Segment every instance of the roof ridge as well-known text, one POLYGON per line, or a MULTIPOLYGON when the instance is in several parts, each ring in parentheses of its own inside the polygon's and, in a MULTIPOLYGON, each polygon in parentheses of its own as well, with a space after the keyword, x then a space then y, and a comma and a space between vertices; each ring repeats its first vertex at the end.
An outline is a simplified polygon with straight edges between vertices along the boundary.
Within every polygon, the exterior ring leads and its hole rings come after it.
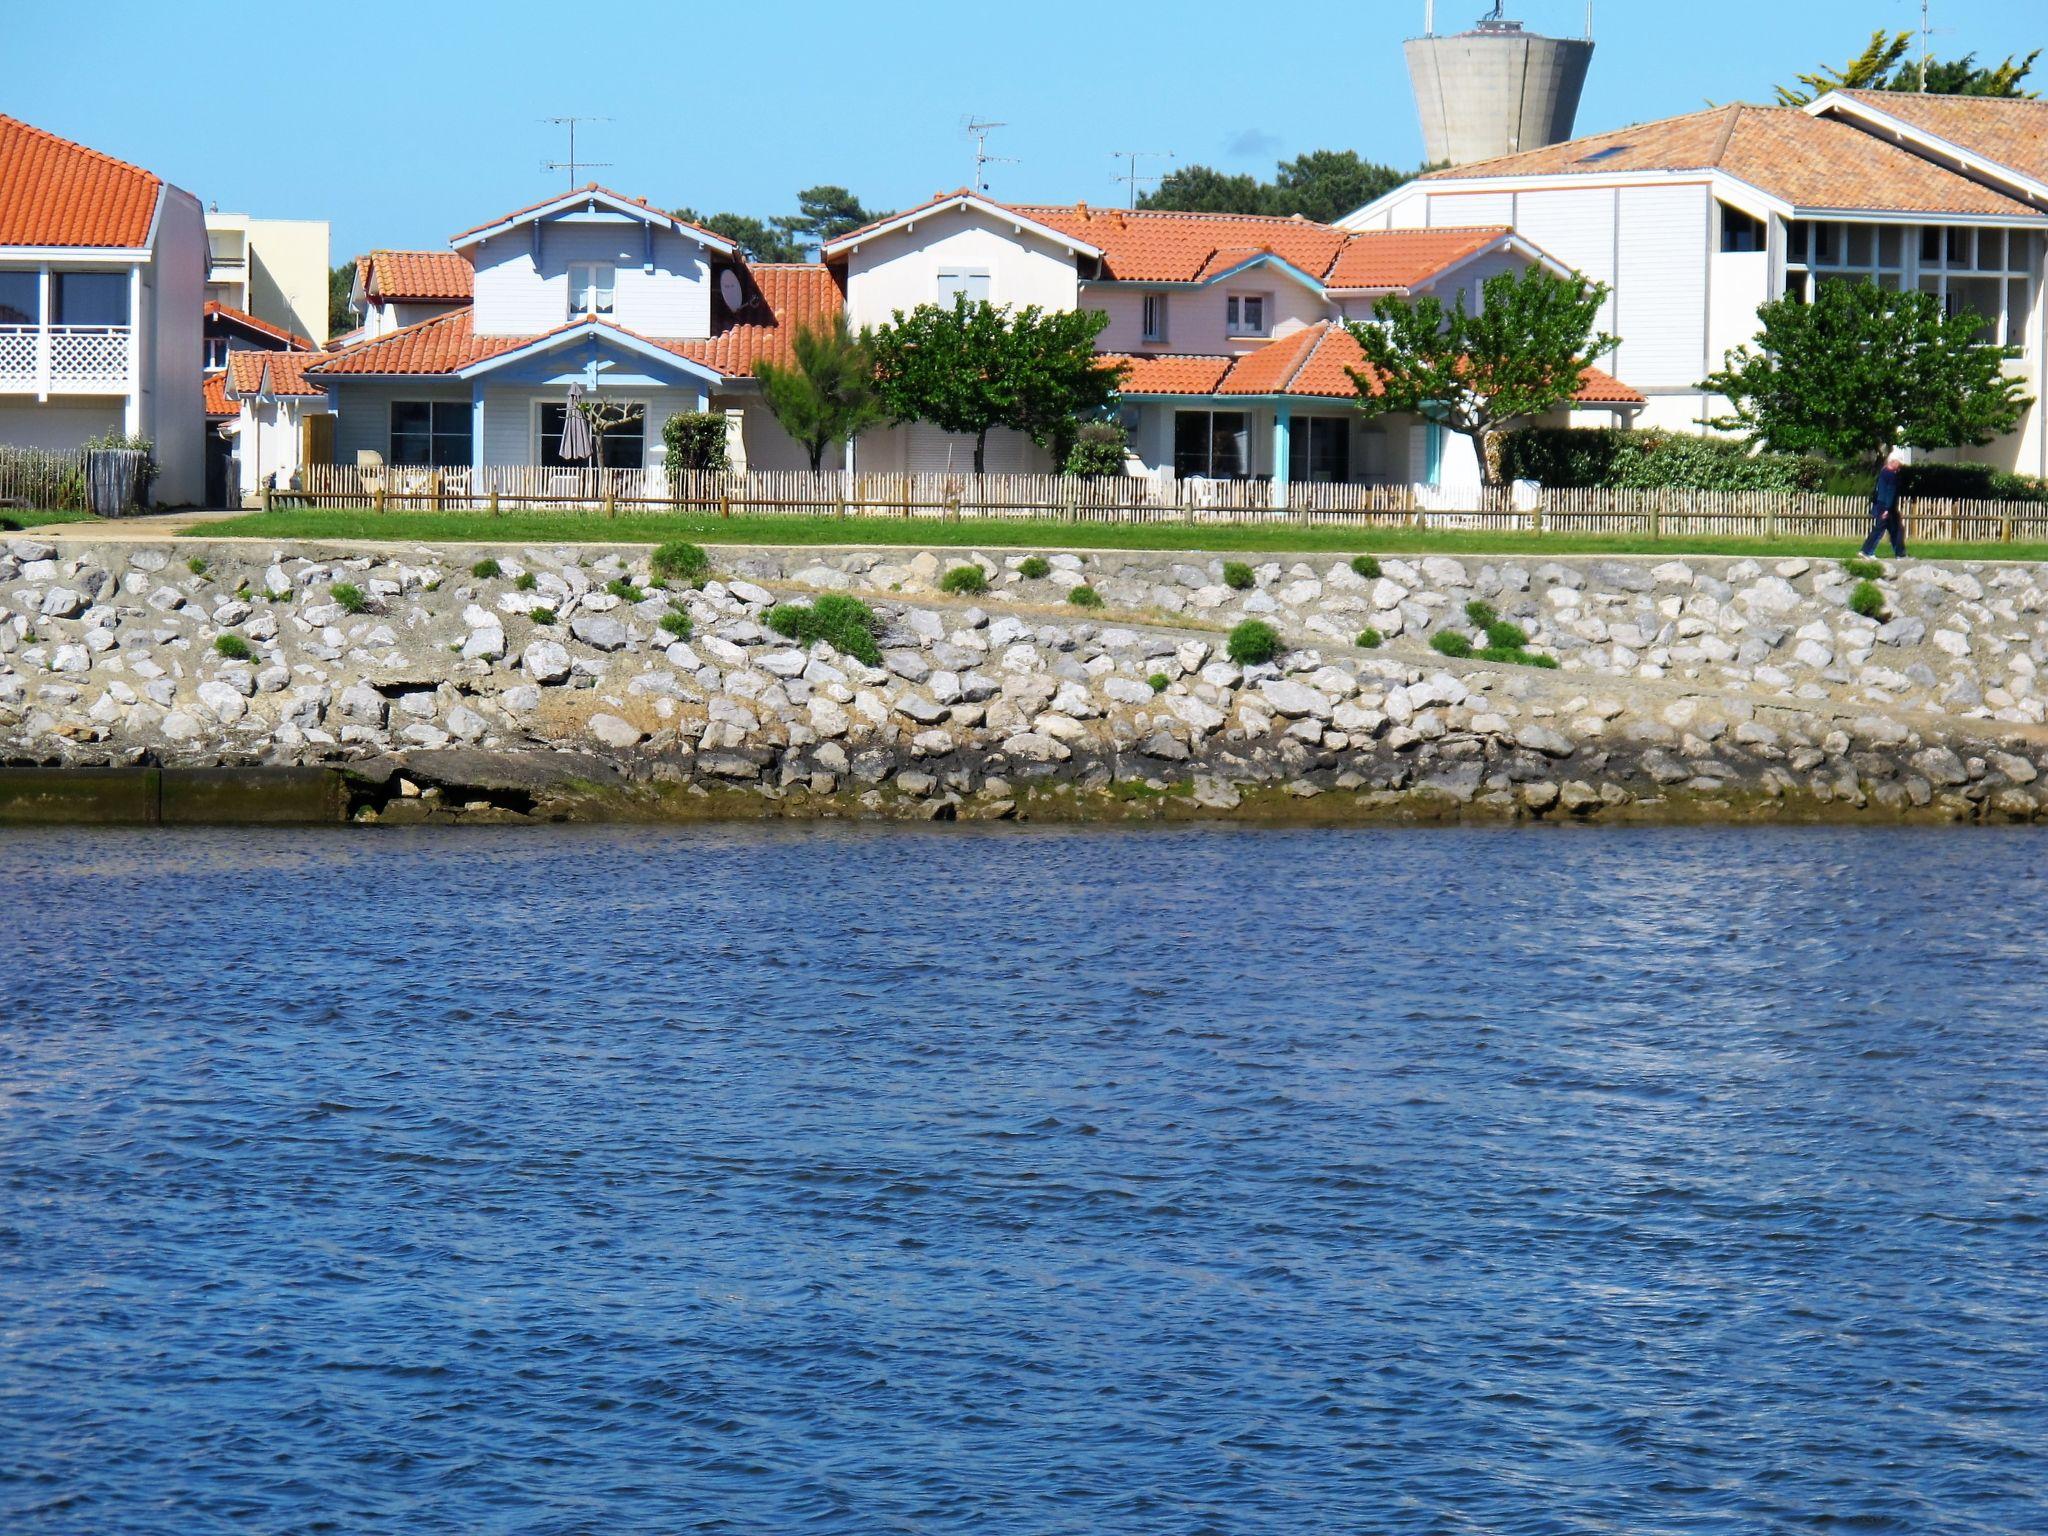
POLYGON ((1718 168, 1725 156, 1744 109, 1744 104, 1734 102, 1726 110, 1726 119, 1710 155, 1710 163, 1718 168))
POLYGON ((63 146, 105 163, 142 176, 160 187, 164 184, 162 178, 155 173, 137 165, 7 114, 0 113, 0 125, 11 125, 52 143, 63 146))

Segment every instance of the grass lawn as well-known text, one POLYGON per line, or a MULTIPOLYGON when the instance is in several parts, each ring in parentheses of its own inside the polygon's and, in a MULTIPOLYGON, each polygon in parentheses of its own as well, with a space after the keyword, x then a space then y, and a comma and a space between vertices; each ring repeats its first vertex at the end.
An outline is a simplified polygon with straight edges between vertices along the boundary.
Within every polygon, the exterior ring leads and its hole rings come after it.
POLYGON ((97 520, 92 513, 82 510, 60 511, 56 510, 5 508, 0 510, 0 533, 18 531, 26 528, 97 520))
MULTIPOLYGON (((355 510, 297 509, 255 514, 184 530, 195 538, 352 539, 384 542, 522 544, 656 543, 683 538, 702 544, 813 545, 905 545, 918 547, 1155 549, 1230 552, 1512 554, 1533 558, 1568 554, 1637 554, 1843 557, 1856 552, 1853 539, 1680 537, 1652 540, 1630 536, 1293 526, 1284 524, 1153 525, 789 516, 719 517, 699 515, 618 516, 549 514, 377 513, 355 510)), ((2048 560, 2048 543, 1922 545, 1913 551, 1920 558, 2048 560)))

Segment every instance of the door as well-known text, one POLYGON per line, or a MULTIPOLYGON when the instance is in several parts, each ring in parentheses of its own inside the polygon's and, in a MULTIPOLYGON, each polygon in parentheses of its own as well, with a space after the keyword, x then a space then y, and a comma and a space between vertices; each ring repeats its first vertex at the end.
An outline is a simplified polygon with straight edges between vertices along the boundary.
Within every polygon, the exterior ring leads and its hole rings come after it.
POLYGON ((314 464, 325 465, 333 462, 335 434, 335 417, 328 413, 303 415, 300 424, 300 451, 299 462, 301 466, 314 464))

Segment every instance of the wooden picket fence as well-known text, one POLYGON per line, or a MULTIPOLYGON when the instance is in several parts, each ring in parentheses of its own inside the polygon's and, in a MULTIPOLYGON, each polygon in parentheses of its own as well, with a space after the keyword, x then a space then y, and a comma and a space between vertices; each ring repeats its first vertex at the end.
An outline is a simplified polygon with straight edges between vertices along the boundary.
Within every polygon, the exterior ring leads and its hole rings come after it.
POLYGON ((62 509, 82 504, 85 487, 85 456, 83 451, 52 451, 0 444, 0 509, 62 509))
MULTIPOLYGON (((310 464, 301 470, 299 487, 266 493, 266 505, 497 513, 526 509, 599 515, 666 513, 1153 524, 1275 524, 1622 535, 1649 541, 1681 537, 1861 539, 1868 529, 1869 503, 1865 498, 1796 493, 1519 487, 1452 494, 1427 486, 1295 483, 1280 497, 1268 481, 1127 477, 1087 479, 1057 475, 771 471, 684 476, 672 486, 660 470, 479 467, 439 471, 310 464)), ((2048 504, 1924 499, 1903 503, 1911 539, 1928 542, 1983 543, 2048 540, 2048 504)))

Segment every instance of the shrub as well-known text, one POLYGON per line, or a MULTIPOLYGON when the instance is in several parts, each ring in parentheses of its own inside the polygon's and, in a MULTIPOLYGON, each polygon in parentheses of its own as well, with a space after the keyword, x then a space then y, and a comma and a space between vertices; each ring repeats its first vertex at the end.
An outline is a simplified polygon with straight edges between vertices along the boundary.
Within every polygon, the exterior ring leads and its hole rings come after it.
POLYGON ((606 591, 613 596, 630 603, 638 603, 647 596, 643 590, 626 579, 622 577, 611 580, 606 587, 606 591))
POLYGON ((1883 573, 1882 564, 1875 560, 1858 557, 1852 557, 1841 562, 1842 568, 1847 575, 1858 578, 1873 579, 1881 577, 1883 573))
POLYGON ((1471 600, 1465 606, 1464 611, 1468 619, 1475 627, 1483 629, 1492 624, 1498 619, 1498 613, 1491 605, 1481 600, 1471 600))
POLYGON ((659 620, 660 628, 679 639, 687 640, 693 632, 693 622, 688 612, 680 608, 673 608, 659 620))
POLYGON ((808 604, 779 604, 769 610, 765 618, 769 629, 807 645, 821 639, 840 652, 873 666, 880 663, 880 652, 876 637, 877 621, 872 609, 857 599, 837 593, 820 596, 808 604))
POLYGON ((208 563, 203 557, 193 556, 186 562, 188 570, 195 576, 203 576, 208 568, 208 563))
POLYGON ((1230 632, 1227 643, 1227 653, 1231 661, 1241 665, 1256 665, 1270 662, 1281 653, 1282 645, 1281 638, 1271 625, 1259 620, 1246 620, 1230 632))
POLYGON ((514 579, 513 585, 517 591, 533 591, 537 585, 537 579, 532 572, 523 572, 514 579))
POLYGON ((1928 464, 1907 465, 1901 472, 1900 489, 1904 496, 1964 500, 1974 499, 2037 502, 2048 500, 2048 481, 2004 471, 1987 464, 1978 463, 1928 464))
POLYGON ((665 468, 672 485, 687 473, 724 473, 730 469, 727 417, 721 412, 685 412, 670 416, 663 425, 662 434, 665 451, 665 468))
POLYGON ((987 575, 981 566, 970 564, 953 567, 945 573, 939 584, 941 590, 948 593, 967 595, 985 594, 989 585, 987 575))
POLYGON ((1255 575, 1251 566, 1243 562, 1226 562, 1222 570, 1223 582, 1228 588, 1241 591, 1251 589, 1255 583, 1255 575))
POLYGON ((1511 621, 1498 619, 1485 626, 1489 647, 1512 650, 1520 650, 1528 644, 1529 637, 1521 626, 1511 621))
POLYGON ((221 634, 215 638, 213 649, 221 656, 233 660, 250 660, 254 653, 247 641, 239 635, 229 634, 221 634))
POLYGON ((1359 632, 1355 642, 1358 647, 1365 649, 1377 649, 1383 644, 1384 638, 1381 632, 1377 628, 1369 627, 1359 632))
POLYGON ((1431 648, 1448 657, 1465 658, 1472 656, 1475 651, 1471 642, 1464 634, 1451 631, 1440 631, 1430 639, 1431 648))
POLYGON ((1883 591, 1872 581, 1867 579, 1859 582, 1852 591, 1849 601, 1850 608, 1859 615, 1873 619, 1882 619, 1886 606, 1883 591))
POLYGON ((1151 674, 1146 681, 1155 694, 1162 693, 1170 686, 1170 679, 1164 672, 1151 674))
POLYGON ((1104 601, 1099 593, 1091 585, 1081 585, 1072 589, 1068 595, 1068 602, 1073 606, 1090 609, 1097 609, 1104 606, 1104 601))
POLYGON ((674 541, 659 546, 650 557, 653 574, 660 578, 694 582, 700 581, 709 573, 710 563, 705 551, 697 545, 684 541, 674 541))
POLYGON ((1350 564, 1355 574, 1366 579, 1379 579, 1382 574, 1380 563, 1373 555, 1361 555, 1353 558, 1350 564))
POLYGON ((492 579, 502 575, 502 569, 498 561, 493 558, 487 557, 474 564, 471 568, 471 576, 480 579, 492 579))
POLYGON ((1092 478, 1121 476, 1126 473, 1127 436, 1123 427, 1115 422, 1091 421, 1079 426, 1063 467, 1065 474, 1092 478))
POLYGON ((1501 476, 1506 480, 1529 479, 1551 487, 1684 488, 1717 491, 1812 491, 1822 488, 1830 469, 1822 460, 1784 453, 1752 453, 1739 441, 1652 430, 1634 431, 1538 427, 1500 435, 1501 476))
POLYGON ((369 606, 368 598, 361 589, 350 583, 338 583, 330 586, 330 596, 345 612, 354 615, 365 613, 369 606))
POLYGON ((538 625, 554 625, 557 621, 557 613, 552 607, 544 606, 537 606, 527 612, 530 621, 538 625))
POLYGON ((1027 579, 1042 579, 1050 574, 1051 568, 1049 561, 1040 556, 1033 555, 1025 558, 1018 567, 1020 574, 1027 579))
POLYGON ((289 603, 294 597, 294 591, 288 588, 280 591, 270 591, 265 594, 268 600, 273 603, 289 603))

